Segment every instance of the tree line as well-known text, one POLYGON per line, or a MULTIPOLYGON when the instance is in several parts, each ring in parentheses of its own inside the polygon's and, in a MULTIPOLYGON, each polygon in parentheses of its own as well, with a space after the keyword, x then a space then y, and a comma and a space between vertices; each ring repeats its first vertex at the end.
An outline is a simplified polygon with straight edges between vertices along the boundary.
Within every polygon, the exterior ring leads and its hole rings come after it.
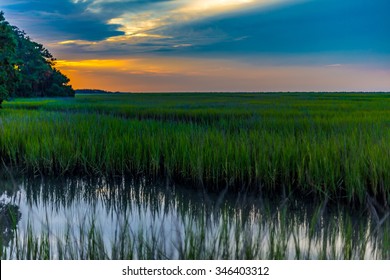
POLYGON ((2 11, 0 11, 0 106, 3 101, 11 97, 32 97, 55 96, 74 96, 75 92, 69 83, 70 81, 67 77, 54 67, 56 59, 53 56, 44 46, 31 40, 24 31, 20 30, 18 27, 12 26, 7 22, 2 11))

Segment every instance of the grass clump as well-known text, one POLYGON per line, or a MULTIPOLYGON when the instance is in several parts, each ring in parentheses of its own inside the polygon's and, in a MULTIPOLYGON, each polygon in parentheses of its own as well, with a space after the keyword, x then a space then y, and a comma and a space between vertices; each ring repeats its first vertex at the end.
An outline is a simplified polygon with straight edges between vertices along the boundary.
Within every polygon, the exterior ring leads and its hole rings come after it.
POLYGON ((4 104, 4 109, 0 111, 0 155, 7 167, 15 167, 34 174, 69 175, 89 174, 114 175, 132 174, 157 177, 204 187, 213 192, 227 188, 232 191, 252 191, 286 195, 293 192, 307 194, 364 207, 368 197, 375 200, 380 206, 388 209, 390 200, 390 138, 390 103, 388 94, 272 93, 210 94, 200 93, 196 94, 158 94, 80 95, 73 99, 22 99, 4 104))

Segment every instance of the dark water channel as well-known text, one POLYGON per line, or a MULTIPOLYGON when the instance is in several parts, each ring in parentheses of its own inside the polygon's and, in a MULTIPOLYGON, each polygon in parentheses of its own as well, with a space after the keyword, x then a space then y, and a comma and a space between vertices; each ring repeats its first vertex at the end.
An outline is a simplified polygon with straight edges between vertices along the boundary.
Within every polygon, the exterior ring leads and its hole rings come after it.
POLYGON ((308 203, 296 198, 282 199, 268 199, 246 195, 210 194, 201 190, 148 182, 144 179, 138 180, 122 178, 108 181, 102 178, 56 180, 40 178, 36 179, 4 180, 0 182, 0 223, 2 250, 2 258, 97 259, 109 258, 114 259, 253 259, 386 259, 390 258, 388 219, 377 220, 368 209, 352 211, 323 202, 308 203))

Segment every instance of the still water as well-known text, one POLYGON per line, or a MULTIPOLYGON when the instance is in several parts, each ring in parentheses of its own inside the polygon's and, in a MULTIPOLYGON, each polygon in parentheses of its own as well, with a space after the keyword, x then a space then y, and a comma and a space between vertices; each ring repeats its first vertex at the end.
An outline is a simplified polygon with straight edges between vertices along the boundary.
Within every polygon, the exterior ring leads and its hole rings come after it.
POLYGON ((389 222, 387 218, 379 220, 367 209, 353 211, 322 201, 308 203, 300 198, 268 199, 250 195, 222 193, 209 193, 201 189, 149 182, 145 179, 136 180, 123 177, 108 181, 104 178, 84 178, 60 180, 40 178, 0 181, 0 221, 2 258, 101 259, 249 259, 388 259, 390 255, 389 238, 389 222))

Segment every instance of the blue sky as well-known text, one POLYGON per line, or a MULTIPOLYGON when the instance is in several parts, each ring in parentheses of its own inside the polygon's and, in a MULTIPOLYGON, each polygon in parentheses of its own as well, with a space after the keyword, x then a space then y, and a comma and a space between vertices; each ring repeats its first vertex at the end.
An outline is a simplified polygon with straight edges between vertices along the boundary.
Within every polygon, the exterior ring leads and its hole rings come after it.
POLYGON ((58 67, 68 75, 76 88, 88 87, 127 91, 345 91, 390 91, 390 18, 387 14, 390 9, 390 0, 238 0, 75 0, 2 0, 0 6, 9 22, 23 29, 33 38, 48 47, 59 60, 58 67))

